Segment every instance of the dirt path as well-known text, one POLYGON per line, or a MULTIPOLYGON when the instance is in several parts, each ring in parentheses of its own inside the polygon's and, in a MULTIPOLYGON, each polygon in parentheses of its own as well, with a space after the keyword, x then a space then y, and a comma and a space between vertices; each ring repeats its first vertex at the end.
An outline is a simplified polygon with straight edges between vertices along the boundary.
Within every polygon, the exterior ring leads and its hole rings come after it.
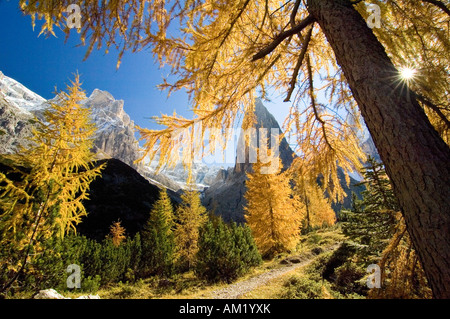
MULTIPOLYGON (((307 265, 316 259, 318 255, 309 256, 305 259, 301 260, 301 257, 291 257, 287 259, 287 264, 278 268, 272 269, 264 273, 255 276, 246 280, 234 283, 224 288, 205 294, 204 298, 219 299, 238 299, 243 295, 259 287, 276 278, 296 269, 307 265)), ((321 253, 328 251, 337 249, 340 245, 340 243, 324 248, 321 253)))

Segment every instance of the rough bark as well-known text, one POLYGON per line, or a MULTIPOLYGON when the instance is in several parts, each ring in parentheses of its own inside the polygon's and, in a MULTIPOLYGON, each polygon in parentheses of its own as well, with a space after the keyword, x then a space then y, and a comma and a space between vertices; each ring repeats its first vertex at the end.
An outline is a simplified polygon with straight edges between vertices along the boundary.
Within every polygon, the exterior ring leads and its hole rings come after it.
POLYGON ((343 71, 379 153, 394 186, 394 191, 400 203, 408 231, 421 261, 435 298, 450 298, 450 150, 432 126, 412 93, 404 89, 399 83, 398 73, 382 46, 359 13, 354 9, 348 0, 307 0, 308 11, 317 21, 334 51, 338 63, 343 71))

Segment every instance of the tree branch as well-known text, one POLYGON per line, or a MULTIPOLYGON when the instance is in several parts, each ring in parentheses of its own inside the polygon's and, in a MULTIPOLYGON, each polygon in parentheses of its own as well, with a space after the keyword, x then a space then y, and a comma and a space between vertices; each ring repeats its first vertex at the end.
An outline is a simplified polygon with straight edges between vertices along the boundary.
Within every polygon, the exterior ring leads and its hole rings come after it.
POLYGON ((290 36, 300 32, 307 26, 315 21, 315 18, 310 15, 307 17, 294 27, 281 33, 268 45, 253 56, 252 61, 255 61, 260 59, 271 53, 282 41, 290 36))
POLYGON ((315 100, 314 94, 313 77, 312 71, 309 54, 308 56, 307 54, 306 59, 307 66, 309 85, 309 94, 311 99, 311 103, 313 110, 315 118, 318 120, 321 125, 323 135, 325 142, 332 151, 335 152, 334 148, 332 146, 329 141, 326 133, 325 124, 326 124, 324 120, 320 117, 315 100))
POLYGON ((247 0, 243 5, 243 6, 240 10, 235 18, 231 21, 230 26, 226 32, 224 36, 217 49, 213 59, 208 70, 207 75, 208 79, 210 75, 217 59, 217 57, 219 50, 225 42, 230 34, 232 30, 244 11, 250 0, 247 0))
POLYGON ((287 94, 287 96, 284 100, 284 102, 289 102, 292 94, 295 88, 295 84, 296 84, 299 71, 304 59, 311 37, 313 28, 311 27, 307 34, 307 35, 303 42, 302 47, 296 66, 295 66, 291 81, 289 90, 287 94))
POLYGON ((422 2, 424 2, 432 4, 438 7, 443 10, 446 14, 450 16, 450 10, 445 4, 438 0, 422 0, 422 2))
POLYGON ((450 123, 449 119, 445 116, 439 108, 439 107, 434 104, 423 96, 419 94, 415 93, 417 100, 418 100, 427 106, 435 112, 439 117, 446 125, 449 130, 450 128, 450 123))
POLYGON ((301 0, 296 0, 295 4, 294 5, 293 11, 291 12, 290 19, 291 28, 294 28, 295 26, 295 18, 298 11, 298 9, 300 5, 301 0))

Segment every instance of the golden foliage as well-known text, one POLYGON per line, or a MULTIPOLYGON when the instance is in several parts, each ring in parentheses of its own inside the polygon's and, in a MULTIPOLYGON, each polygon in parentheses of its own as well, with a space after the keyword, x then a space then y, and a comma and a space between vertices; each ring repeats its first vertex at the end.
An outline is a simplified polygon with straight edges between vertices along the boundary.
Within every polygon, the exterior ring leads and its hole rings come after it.
POLYGON ((405 226, 404 220, 400 213, 397 213, 398 225, 397 223, 396 231, 389 244, 383 252, 379 264, 381 271, 381 288, 373 288, 369 291, 368 298, 377 299, 427 299, 432 298, 432 293, 427 281, 425 274, 418 256, 415 251, 405 226))
POLYGON ((244 208, 246 221, 250 228, 256 244, 261 254, 270 256, 274 254, 294 249, 299 239, 300 231, 300 222, 304 215, 304 207, 296 196, 292 193, 290 185, 290 179, 288 173, 281 173, 281 162, 277 171, 269 174, 265 174, 263 169, 271 164, 264 164, 259 161, 252 166, 253 172, 247 174, 248 178, 246 185, 247 190, 245 196, 247 203, 244 208))
POLYGON ((199 192, 191 189, 186 191, 181 197, 182 203, 177 208, 175 213, 176 221, 176 227, 174 232, 176 247, 175 257, 179 265, 188 269, 194 265, 196 256, 198 249, 199 229, 207 220, 206 208, 202 206, 199 192))
POLYGON ((294 188, 293 190, 305 207, 305 215, 304 222, 306 229, 317 227, 330 226, 336 222, 336 215, 331 206, 331 201, 326 198, 323 189, 317 185, 317 178, 314 180, 310 179, 313 178, 304 173, 302 169, 295 167, 289 170, 292 179, 294 183, 294 188))
POLYGON ((121 226, 121 222, 119 221, 115 222, 110 226, 110 231, 111 239, 113 243, 113 245, 117 247, 120 246, 120 245, 125 238, 126 240, 125 232, 125 228, 121 226))
POLYGON ((318 186, 313 186, 307 185, 305 192, 305 197, 304 201, 307 208, 307 213, 309 218, 308 222, 308 226, 315 227, 332 226, 336 221, 336 215, 334 211, 331 206, 330 202, 324 197, 323 190, 318 186))
POLYGON ((82 202, 88 198, 89 185, 100 173, 104 165, 93 167, 94 155, 91 151, 95 129, 90 119, 90 111, 82 106, 81 101, 86 98, 77 75, 65 92, 58 93, 56 103, 52 102, 49 108, 43 113, 44 118, 43 122, 39 122, 27 146, 23 145, 18 153, 10 157, 13 170, 7 175, 1 173, 0 178, 1 185, 0 190, 0 226, 1 234, 0 239, 2 244, 12 244, 19 250, 25 247, 29 250, 31 246, 38 251, 38 243, 34 243, 37 237, 42 241, 54 235, 62 237, 71 230, 75 230, 75 225, 87 214, 82 202), (11 179, 10 175, 20 176, 11 179))
MULTIPOLYGON (((45 20, 41 31, 53 33, 53 26, 60 26, 69 37, 70 29, 64 26, 64 11, 70 3, 80 4, 82 18, 80 31, 82 43, 89 39, 88 56, 95 45, 99 48, 114 46, 119 50, 119 61, 126 50, 136 51, 149 47, 161 67, 168 66, 174 79, 173 84, 164 79, 160 87, 169 91, 184 90, 189 94, 194 117, 190 120, 174 114, 154 118, 157 123, 165 127, 161 130, 139 129, 145 150, 142 159, 160 154, 160 163, 173 165, 181 159, 189 169, 194 157, 207 155, 204 148, 207 137, 212 145, 217 139, 224 148, 228 137, 226 132, 236 124, 239 115, 251 112, 256 96, 269 97, 269 92, 286 92, 285 101, 292 101, 290 114, 286 121, 286 131, 296 139, 298 158, 294 166, 306 173, 310 184, 321 174, 324 179, 323 188, 327 190, 333 200, 341 200, 344 194, 337 178, 337 166, 342 167, 348 182, 348 172, 359 169, 364 157, 358 144, 357 133, 361 129, 360 114, 341 69, 337 63, 334 53, 320 27, 309 14, 306 1, 290 0, 283 3, 271 0, 257 1, 242 0, 232 1, 173 1, 119 0, 99 2, 95 0, 31 1, 20 0, 20 6, 24 12, 45 20)), ((429 1, 403 0, 380 0, 375 2, 382 9, 382 26, 372 29, 396 66, 411 66, 417 69, 417 76, 407 84, 394 73, 391 80, 404 87, 406 91, 413 89, 435 128, 448 143, 449 139, 449 54, 449 7, 435 5, 429 1)), ((370 15, 364 2, 353 2, 364 19, 370 15)))
POLYGON ((159 193, 159 197, 153 206, 150 215, 150 219, 152 223, 158 223, 158 219, 161 218, 168 227, 168 231, 170 232, 173 230, 174 218, 173 208, 171 200, 166 190, 168 189, 162 188, 159 193))
POLYGON ((37 146, 22 150, 24 163, 33 168, 31 176, 36 187, 45 187, 47 195, 47 206, 50 207, 58 203, 59 212, 56 221, 61 236, 70 231, 75 229, 75 225, 79 223, 86 212, 82 202, 88 198, 89 185, 100 173, 105 165, 93 167, 94 155, 91 151, 96 128, 90 117, 90 110, 84 107, 81 103, 86 97, 79 81, 78 74, 67 88, 67 92, 60 92, 57 96, 57 103, 52 102, 51 107, 44 112, 45 124, 41 123, 40 127, 35 130, 31 142, 37 146))
MULTIPOLYGON (((406 82, 397 75, 393 75, 393 80, 407 92, 415 95, 423 107, 430 121, 448 145, 450 138, 450 105, 448 97, 450 93, 450 40, 449 34, 450 16, 450 9, 442 2, 442 7, 438 6, 430 1, 402 0, 385 0, 376 2, 380 7, 382 14, 381 28, 374 28, 373 31, 384 46, 389 56, 395 65, 399 67, 407 67, 415 70, 415 76, 406 82)), ((356 7, 363 17, 367 17, 368 13, 364 5, 360 4, 356 7)))

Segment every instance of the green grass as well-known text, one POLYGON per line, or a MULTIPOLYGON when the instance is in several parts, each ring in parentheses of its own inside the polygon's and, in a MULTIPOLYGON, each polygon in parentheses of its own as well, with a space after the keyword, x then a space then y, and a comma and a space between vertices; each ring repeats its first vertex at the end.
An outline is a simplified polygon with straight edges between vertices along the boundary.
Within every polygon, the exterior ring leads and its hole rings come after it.
MULTIPOLYGON (((220 283, 210 284, 203 280, 198 279, 193 272, 187 272, 166 280, 155 277, 137 281, 136 283, 122 283, 108 287, 105 287, 96 292, 102 299, 153 299, 157 298, 166 299, 178 298, 189 299, 196 299, 205 298, 212 291, 226 287, 227 283, 220 283)), ((280 263, 284 259, 295 256, 303 256, 306 258, 316 258, 315 254, 311 252, 315 249, 320 249, 343 241, 344 237, 340 232, 339 226, 334 226, 329 228, 316 230, 306 235, 303 235, 295 251, 278 255, 270 260, 266 260, 259 266, 255 267, 248 273, 244 276, 239 278, 238 281, 243 281, 266 272, 274 268, 285 267, 280 263)), ((266 284, 242 296, 242 298, 256 299, 277 298, 292 298, 294 294, 286 294, 289 290, 285 283, 290 281, 292 277, 297 278, 308 277, 304 270, 308 268, 304 266, 296 269, 272 280, 266 284)), ((331 294, 329 287, 323 287, 323 298, 335 298, 336 295, 331 294)), ((293 289, 291 286, 291 293, 293 289)))
MULTIPOLYGON (((331 253, 323 252, 325 248, 344 241, 345 237, 341 234, 339 226, 316 230, 302 236, 295 250, 289 253, 280 254, 269 260, 264 260, 262 264, 253 268, 245 275, 241 277, 236 281, 243 281, 276 268, 283 267, 282 261, 293 257, 300 257, 305 259, 314 258, 314 262, 309 266, 302 266, 274 279, 254 290, 242 296, 242 298, 255 299, 280 298, 298 298, 308 296, 319 296, 319 284, 314 282, 314 276, 310 276, 314 271, 313 267, 317 267, 317 263, 323 263, 331 253)), ((103 299, 196 299, 207 298, 212 291, 226 287, 228 284, 222 282, 211 284, 196 277, 193 271, 176 275, 169 279, 164 279, 157 277, 146 278, 131 282, 112 284, 95 291, 57 291, 66 297, 73 298, 89 294, 98 295, 103 299)), ((328 285, 320 285, 321 298, 334 298, 339 297, 328 285)), ((29 298, 31 295, 23 295, 18 298, 29 298)))

